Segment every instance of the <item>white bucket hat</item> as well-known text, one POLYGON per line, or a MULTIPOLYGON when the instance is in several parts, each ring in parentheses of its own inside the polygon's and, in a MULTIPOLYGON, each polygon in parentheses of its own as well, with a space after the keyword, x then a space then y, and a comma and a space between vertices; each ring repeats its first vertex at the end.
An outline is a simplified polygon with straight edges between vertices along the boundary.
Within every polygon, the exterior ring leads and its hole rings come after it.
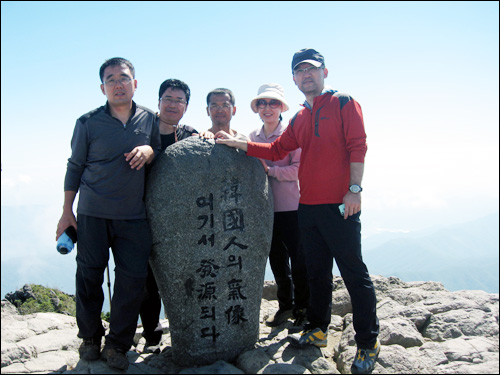
POLYGON ((259 99, 274 99, 278 100, 283 104, 283 108, 282 112, 288 111, 289 107, 284 97, 284 91, 281 85, 275 83, 263 84, 258 90, 258 94, 251 102, 251 106, 252 110, 256 113, 258 112, 257 106, 256 104, 259 99))

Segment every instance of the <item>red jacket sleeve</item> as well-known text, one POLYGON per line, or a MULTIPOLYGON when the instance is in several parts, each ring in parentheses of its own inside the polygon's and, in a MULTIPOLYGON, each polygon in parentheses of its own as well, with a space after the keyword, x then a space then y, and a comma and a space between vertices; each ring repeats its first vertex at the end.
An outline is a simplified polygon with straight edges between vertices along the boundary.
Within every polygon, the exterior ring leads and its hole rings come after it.
POLYGON ((247 155, 256 157, 268 160, 275 161, 281 160, 287 156, 290 152, 295 150, 300 147, 297 142, 297 141, 293 132, 293 128, 289 125, 283 134, 272 143, 266 143, 248 142, 247 155))
POLYGON ((344 126, 344 132, 346 143, 346 148, 350 155, 349 159, 350 163, 355 162, 364 163, 364 160, 367 149, 366 139, 366 135, 364 127, 363 117, 360 105, 356 101, 352 100, 342 109, 341 114, 344 126))

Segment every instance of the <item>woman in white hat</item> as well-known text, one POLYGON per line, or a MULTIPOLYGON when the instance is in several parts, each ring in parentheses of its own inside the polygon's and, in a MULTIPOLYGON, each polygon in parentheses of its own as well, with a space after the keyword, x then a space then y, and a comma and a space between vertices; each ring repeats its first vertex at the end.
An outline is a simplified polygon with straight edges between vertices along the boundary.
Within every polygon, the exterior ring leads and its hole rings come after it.
MULTIPOLYGON (((297 215, 299 196, 298 173, 301 150, 299 149, 290 153, 282 160, 275 162, 260 159, 267 174, 272 188, 274 201, 274 217, 273 236, 269 260, 277 285, 277 294, 279 305, 279 309, 274 316, 266 321, 267 326, 275 327, 293 317, 296 319, 294 324, 299 330, 304 322, 309 295, 305 265, 301 252, 297 215)), ((286 129, 286 125, 282 123, 281 113, 287 111, 289 107, 284 96, 284 90, 279 84, 272 83, 261 85, 256 96, 251 102, 251 107, 254 112, 258 113, 264 125, 248 134, 251 141, 271 143, 279 137, 286 129)))

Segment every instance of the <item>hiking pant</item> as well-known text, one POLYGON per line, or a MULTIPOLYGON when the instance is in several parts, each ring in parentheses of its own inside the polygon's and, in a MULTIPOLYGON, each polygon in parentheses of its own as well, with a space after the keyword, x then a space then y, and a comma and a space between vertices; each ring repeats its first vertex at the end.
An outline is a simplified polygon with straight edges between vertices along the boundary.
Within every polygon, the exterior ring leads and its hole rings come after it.
POLYGON ((297 211, 288 211, 286 212, 276 212, 274 215, 273 234, 271 248, 269 256, 269 261, 277 286, 277 297, 279 304, 279 309, 283 310, 307 308, 309 298, 309 294, 306 271, 300 240, 298 225, 297 211))
POLYGON ((341 275, 351 298, 355 339, 359 347, 365 349, 374 347, 379 331, 379 323, 376 314, 376 298, 373 284, 361 256, 361 231, 360 212, 345 219, 338 209, 339 204, 305 205, 299 204, 299 225, 303 244, 308 277, 310 294, 309 307, 307 311, 307 316, 312 328, 320 327, 325 332, 331 320, 333 279, 332 271, 334 258, 337 263, 341 275))
POLYGON ((106 338, 106 344, 115 347, 125 350, 129 350, 132 344, 136 329, 139 310, 143 299, 144 283, 147 272, 147 265, 152 244, 150 230, 146 219, 132 220, 116 220, 100 218, 78 214, 77 222, 78 226, 78 232, 76 286, 76 314, 79 331, 77 337, 100 339, 105 333, 101 320, 101 311, 103 306, 104 296, 102 286, 104 279, 104 272, 108 264, 109 256, 109 250, 111 246, 115 263, 115 280, 111 302, 110 331, 106 338))
POLYGON ((159 318, 161 310, 161 300, 156 280, 150 265, 148 264, 147 271, 148 269, 144 291, 144 299, 142 302, 139 313, 140 315, 143 327, 143 336, 148 343, 156 344, 160 342, 163 332, 161 331, 155 331, 159 323, 159 318))

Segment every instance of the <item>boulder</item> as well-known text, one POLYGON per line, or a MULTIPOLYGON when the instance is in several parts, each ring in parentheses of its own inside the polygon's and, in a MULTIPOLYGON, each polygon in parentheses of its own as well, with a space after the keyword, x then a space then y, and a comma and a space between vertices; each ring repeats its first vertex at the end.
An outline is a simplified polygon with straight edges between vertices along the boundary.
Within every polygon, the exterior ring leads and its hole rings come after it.
POLYGON ((150 263, 156 278, 170 324, 173 360, 182 365, 191 364, 203 365, 213 363, 218 360, 229 361, 234 359, 244 350, 253 346, 258 339, 260 306, 266 263, 270 248, 274 215, 271 190, 265 173, 259 161, 238 150, 192 136, 169 147, 155 162, 150 171, 146 189, 146 203, 153 241, 150 263))

